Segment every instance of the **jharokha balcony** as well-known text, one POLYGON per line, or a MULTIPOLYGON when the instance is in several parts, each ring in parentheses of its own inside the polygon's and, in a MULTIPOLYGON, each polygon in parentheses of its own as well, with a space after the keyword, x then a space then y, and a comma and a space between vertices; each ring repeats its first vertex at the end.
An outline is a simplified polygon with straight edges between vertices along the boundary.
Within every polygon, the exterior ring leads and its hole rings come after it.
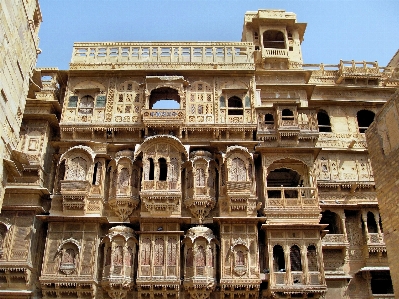
POLYGON ((271 221, 280 223, 282 221, 286 221, 287 216, 297 222, 303 220, 304 222, 309 224, 309 220, 315 222, 314 224, 318 224, 319 220, 320 207, 319 206, 317 194, 317 188, 311 187, 286 187, 283 186, 279 187, 266 187, 266 199, 264 211, 265 216, 271 221))
POLYGON ((142 185, 142 189, 140 192, 140 197, 145 208, 144 214, 141 215, 145 215, 147 211, 154 216, 170 216, 174 214, 179 215, 181 210, 180 206, 182 195, 179 181, 167 181, 145 180, 142 185))

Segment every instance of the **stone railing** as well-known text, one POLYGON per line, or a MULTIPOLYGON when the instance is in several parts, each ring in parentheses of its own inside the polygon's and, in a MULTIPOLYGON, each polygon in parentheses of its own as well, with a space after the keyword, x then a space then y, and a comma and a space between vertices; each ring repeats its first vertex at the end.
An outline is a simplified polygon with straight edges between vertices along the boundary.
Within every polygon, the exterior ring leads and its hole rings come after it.
POLYGON ((198 64, 202 65, 201 68, 214 68, 215 64, 218 68, 228 64, 230 68, 240 68, 239 64, 252 64, 254 69, 253 60, 253 55, 254 47, 252 43, 240 42, 228 43, 230 42, 107 42, 103 43, 75 43, 71 63, 71 69, 77 69, 84 65, 96 65, 99 67, 106 68, 108 64, 110 68, 122 68, 132 64, 141 64, 150 69, 152 64, 157 69, 166 67, 167 64, 177 64, 184 65, 188 69, 198 69, 198 64))
POLYGON ((377 62, 367 62, 365 61, 357 62, 353 60, 351 61, 343 61, 341 60, 339 64, 339 75, 348 76, 356 75, 357 76, 379 75, 380 75, 380 69, 377 62))
POLYGON ((262 50, 263 57, 266 58, 288 58, 288 50, 286 49, 265 48, 264 48, 262 50))
POLYGON ((231 193, 242 192, 248 193, 248 195, 249 195, 252 183, 249 181, 227 181, 226 184, 227 188, 227 192, 231 193))
POLYGON ((185 110, 181 109, 143 109, 142 112, 143 122, 146 124, 163 124, 166 122, 173 122, 174 124, 178 123, 182 124, 185 120, 185 110))
POLYGON ((345 235, 343 234, 327 234, 323 237, 322 241, 322 245, 333 245, 345 243, 349 242, 345 239, 345 235))
POLYGON ((276 272, 271 276, 275 279, 272 280, 272 283, 274 283, 274 285, 285 285, 286 283, 286 272, 276 272))
POLYGON ((384 237, 382 233, 381 234, 377 233, 368 233, 367 238, 367 244, 370 245, 385 245, 384 241, 384 237))
POLYGON ((266 201, 266 205, 265 209, 298 208, 313 208, 318 207, 317 192, 316 188, 310 187, 266 187, 266 194, 267 196, 266 201))
POLYGON ((308 273, 308 279, 307 284, 313 285, 317 285, 321 284, 322 278, 321 280, 322 276, 321 273, 316 271, 312 271, 308 273))
POLYGON ((161 181, 150 180, 146 181, 143 181, 142 187, 142 191, 150 190, 165 191, 172 190, 176 191, 180 188, 180 184, 176 181, 161 181))
POLYGON ((67 192, 71 193, 76 192, 88 192, 90 189, 90 182, 87 180, 65 180, 61 181, 61 192, 67 192))

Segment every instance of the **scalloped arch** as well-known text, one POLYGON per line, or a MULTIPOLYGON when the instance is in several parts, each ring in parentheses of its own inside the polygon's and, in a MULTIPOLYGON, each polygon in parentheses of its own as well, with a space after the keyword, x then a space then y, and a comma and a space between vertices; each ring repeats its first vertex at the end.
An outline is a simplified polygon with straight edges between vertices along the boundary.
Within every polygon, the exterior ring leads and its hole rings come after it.
POLYGON ((185 147, 177 137, 169 135, 155 135, 157 136, 152 136, 147 138, 143 143, 136 148, 134 155, 134 160, 137 160, 136 159, 140 153, 146 151, 147 148, 155 144, 164 141, 162 142, 168 143, 172 145, 179 150, 179 152, 184 154, 185 158, 184 160, 187 161, 188 157, 189 157, 187 148, 185 147))
POLYGON ((89 147, 87 146, 79 145, 70 148, 64 153, 61 156, 58 164, 59 164, 64 160, 68 159, 71 155, 78 152, 82 152, 89 157, 90 157, 92 163, 94 163, 94 160, 96 155, 94 151, 89 147))

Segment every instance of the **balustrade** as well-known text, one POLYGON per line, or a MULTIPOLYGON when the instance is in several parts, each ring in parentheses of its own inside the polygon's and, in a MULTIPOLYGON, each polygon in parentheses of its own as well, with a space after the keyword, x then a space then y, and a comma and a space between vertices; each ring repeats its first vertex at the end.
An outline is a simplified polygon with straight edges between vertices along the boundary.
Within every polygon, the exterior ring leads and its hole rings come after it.
POLYGON ((317 192, 316 188, 310 187, 266 187, 267 195, 266 208, 301 208, 318 207, 317 192))
MULTIPOLYGON (((93 64, 116 63, 143 63, 147 64, 156 63, 173 63, 224 64, 232 64, 253 63, 253 54, 254 48, 252 44, 243 42, 231 43, 218 43, 212 42, 192 43, 176 42, 172 43, 152 42, 143 42, 141 43, 128 42, 124 43, 75 43, 74 46, 71 64, 93 64)), ((287 50, 283 50, 285 54, 287 56, 287 50)))
POLYGON ((347 241, 344 234, 327 234, 323 237, 322 242, 322 244, 325 245, 332 245, 340 243, 347 243, 347 241))
POLYGON ((264 48, 262 49, 263 55, 263 57, 268 58, 288 58, 288 50, 286 49, 265 48, 264 48))
POLYGON ((143 191, 148 190, 177 190, 179 187, 177 181, 160 181, 146 180, 148 181, 143 181, 142 188, 143 191))
POLYGON ((249 181, 227 181, 226 186, 227 184, 227 191, 233 193, 237 192, 241 192, 250 193, 251 185, 252 183, 249 181))

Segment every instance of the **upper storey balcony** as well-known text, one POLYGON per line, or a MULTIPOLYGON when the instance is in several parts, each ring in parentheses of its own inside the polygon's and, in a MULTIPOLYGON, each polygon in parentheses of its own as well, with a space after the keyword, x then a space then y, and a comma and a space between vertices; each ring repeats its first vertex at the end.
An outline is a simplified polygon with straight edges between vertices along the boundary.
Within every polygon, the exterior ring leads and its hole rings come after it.
POLYGON ((350 61, 344 61, 340 60, 339 64, 335 65, 319 64, 321 65, 303 64, 303 69, 312 70, 312 74, 309 83, 326 84, 360 85, 379 86, 398 86, 399 82, 398 69, 393 67, 380 67, 377 62, 357 61, 352 60, 350 61))
POLYGON ((241 69, 254 70, 253 55, 254 47, 252 43, 246 42, 109 42, 107 43, 75 43, 70 66, 71 70, 87 69, 87 66, 94 70, 105 70, 118 69, 122 70, 137 69, 152 69, 175 70, 178 64, 180 70, 198 70, 199 64, 201 70, 213 70, 218 69, 222 70, 241 69))
POLYGON ((276 146, 276 144, 288 146, 297 146, 301 144, 308 144, 309 142, 313 145, 317 141, 319 134, 317 125, 316 112, 312 109, 307 109, 299 108, 294 105, 284 105, 286 106, 275 105, 275 108, 263 108, 258 110, 258 125, 257 140, 268 141, 262 145, 265 146, 276 146))

